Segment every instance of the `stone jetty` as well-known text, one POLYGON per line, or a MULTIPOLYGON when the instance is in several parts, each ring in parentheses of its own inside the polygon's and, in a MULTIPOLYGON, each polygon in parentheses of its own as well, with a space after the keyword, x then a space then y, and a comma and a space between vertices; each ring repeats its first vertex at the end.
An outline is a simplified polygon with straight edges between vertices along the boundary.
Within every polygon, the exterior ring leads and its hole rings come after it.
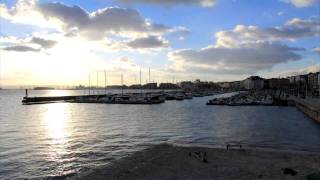
POLYGON ((320 123, 320 99, 308 99, 294 98, 295 103, 297 108, 304 113, 309 117, 312 119, 313 119, 319 123, 320 123))

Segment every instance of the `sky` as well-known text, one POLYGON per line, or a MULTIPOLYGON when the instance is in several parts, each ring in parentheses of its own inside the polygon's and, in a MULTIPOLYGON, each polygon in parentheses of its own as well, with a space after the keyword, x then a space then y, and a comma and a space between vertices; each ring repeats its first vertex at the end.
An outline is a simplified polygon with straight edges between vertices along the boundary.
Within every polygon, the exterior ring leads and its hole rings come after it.
POLYGON ((320 71, 320 0, 86 0, 82 1, 74 0, 62 0, 58 1, 42 0, 1 0, 0 5, 0 86, 24 86, 31 85, 35 86, 50 85, 88 85, 89 80, 100 86, 104 85, 104 73, 108 84, 121 84, 121 73, 126 84, 139 84, 140 70, 142 75, 142 83, 151 82, 175 82, 199 79, 206 81, 228 81, 241 80, 252 75, 258 75, 266 78, 277 77, 283 77, 294 74, 320 71), (151 75, 149 80, 149 70, 151 75))

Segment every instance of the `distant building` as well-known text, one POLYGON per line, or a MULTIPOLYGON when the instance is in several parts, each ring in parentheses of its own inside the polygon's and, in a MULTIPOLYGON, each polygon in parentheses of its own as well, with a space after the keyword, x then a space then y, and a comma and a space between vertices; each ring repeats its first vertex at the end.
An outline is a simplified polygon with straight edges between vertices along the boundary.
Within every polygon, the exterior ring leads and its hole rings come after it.
POLYGON ((307 83, 308 81, 309 94, 313 96, 319 96, 320 80, 320 72, 316 72, 318 73, 309 73, 308 76, 307 83))
POLYGON ((319 77, 320 73, 318 72, 316 73, 309 73, 308 76, 308 83, 309 87, 316 88, 320 85, 319 83, 320 81, 319 82, 319 77))
POLYGON ((264 87, 264 79, 258 76, 252 76, 244 80, 244 85, 245 89, 250 90, 256 90, 263 89, 264 87))
POLYGON ((196 89, 196 87, 195 83, 194 83, 190 81, 183 81, 179 83, 180 88, 181 88, 185 90, 192 90, 196 89))
POLYGON ((290 80, 286 78, 273 78, 271 79, 266 79, 264 82, 264 87, 267 89, 288 89, 290 84, 290 80))
POLYGON ((235 90, 239 90, 243 89, 243 87, 241 81, 233 81, 232 83, 231 81, 229 85, 231 89, 235 90))
POLYGON ((144 89, 157 89, 157 83, 148 83, 142 86, 144 89))
POLYGON ((110 85, 106 87, 109 89, 125 89, 129 87, 125 85, 124 85, 110 85))
POLYGON ((218 84, 221 88, 225 89, 229 89, 231 86, 231 82, 218 82, 218 84))
POLYGON ((291 76, 289 77, 288 77, 290 85, 291 84, 295 84, 295 76, 291 76))
POLYGON ((159 86, 160 89, 179 89, 179 86, 175 84, 171 83, 160 83, 159 86))
POLYGON ((214 89, 218 89, 219 87, 216 83, 212 82, 204 81, 197 80, 194 82, 197 90, 205 90, 212 89, 210 90, 214 89))
POLYGON ((131 89, 141 89, 142 86, 139 84, 134 84, 128 87, 131 89))

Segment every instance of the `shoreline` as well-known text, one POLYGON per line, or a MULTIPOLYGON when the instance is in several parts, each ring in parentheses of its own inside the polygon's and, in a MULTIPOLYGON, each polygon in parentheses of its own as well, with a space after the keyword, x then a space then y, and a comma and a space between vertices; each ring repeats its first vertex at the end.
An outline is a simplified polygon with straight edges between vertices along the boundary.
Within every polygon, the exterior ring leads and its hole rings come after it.
POLYGON ((294 179, 307 179, 308 176, 320 173, 320 153, 300 151, 288 151, 264 149, 241 149, 234 147, 228 150, 219 148, 192 146, 187 146, 164 144, 158 144, 137 152, 132 155, 123 158, 114 162, 107 166, 91 170, 87 172, 80 173, 69 179, 161 179, 294 179))

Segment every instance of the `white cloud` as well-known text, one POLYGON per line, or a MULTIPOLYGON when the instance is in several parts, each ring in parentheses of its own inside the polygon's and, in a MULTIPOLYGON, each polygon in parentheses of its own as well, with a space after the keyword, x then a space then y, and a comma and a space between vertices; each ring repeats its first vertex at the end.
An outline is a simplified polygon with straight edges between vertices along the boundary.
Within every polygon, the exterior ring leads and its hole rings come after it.
POLYGON ((317 47, 313 49, 313 51, 319 54, 320 54, 320 47, 317 47))
POLYGON ((198 5, 204 7, 211 7, 215 5, 216 1, 217 0, 119 0, 120 2, 134 4, 142 4, 159 5, 164 5, 168 6, 179 5, 198 5))
POLYGON ((320 1, 316 0, 282 0, 282 1, 293 4, 294 6, 299 8, 311 6, 317 3, 318 2, 320 1))
POLYGON ((115 7, 113 8, 108 8, 100 9, 96 11, 89 13, 83 9, 77 6, 69 6, 59 3, 49 3, 47 4, 41 4, 37 6, 37 10, 46 18, 50 20, 52 18, 60 20, 63 23, 65 31, 68 31, 77 29, 80 34, 86 37, 93 39, 100 39, 104 37, 106 32, 112 33, 123 36, 128 36, 132 37, 143 36, 153 34, 162 34, 167 32, 171 30, 171 28, 161 24, 155 24, 146 19, 142 17, 138 11, 131 9, 124 9, 115 7))
MULTIPOLYGON (((67 37, 81 37, 90 40, 100 41, 102 44, 107 39, 116 38, 114 39, 125 38, 125 46, 123 46, 123 42, 119 41, 115 42, 118 48, 121 47, 127 47, 135 49, 142 48, 142 49, 168 47, 169 43, 168 41, 161 38, 156 38, 168 33, 186 34, 190 32, 187 28, 181 26, 171 27, 161 24, 154 23, 149 19, 145 18, 137 11, 133 9, 126 9, 115 7, 105 8, 90 12, 87 11, 78 6, 70 6, 60 3, 38 3, 34 0, 19 0, 16 5, 9 9, 2 3, 0 7, 0 17, 6 18, 12 22, 51 27, 55 27, 57 31, 63 34, 67 37), (51 26, 46 25, 51 24, 51 26)), ((54 42, 45 42, 38 39, 33 39, 39 44, 54 45, 54 42)))
POLYGON ((239 43, 248 42, 264 41, 287 40, 295 40, 300 38, 313 37, 320 36, 320 19, 306 20, 295 18, 285 23, 287 24, 282 27, 261 28, 257 26, 251 26, 237 25, 233 30, 225 31, 221 31, 216 33, 217 43, 218 46, 229 47, 236 47, 239 43))

